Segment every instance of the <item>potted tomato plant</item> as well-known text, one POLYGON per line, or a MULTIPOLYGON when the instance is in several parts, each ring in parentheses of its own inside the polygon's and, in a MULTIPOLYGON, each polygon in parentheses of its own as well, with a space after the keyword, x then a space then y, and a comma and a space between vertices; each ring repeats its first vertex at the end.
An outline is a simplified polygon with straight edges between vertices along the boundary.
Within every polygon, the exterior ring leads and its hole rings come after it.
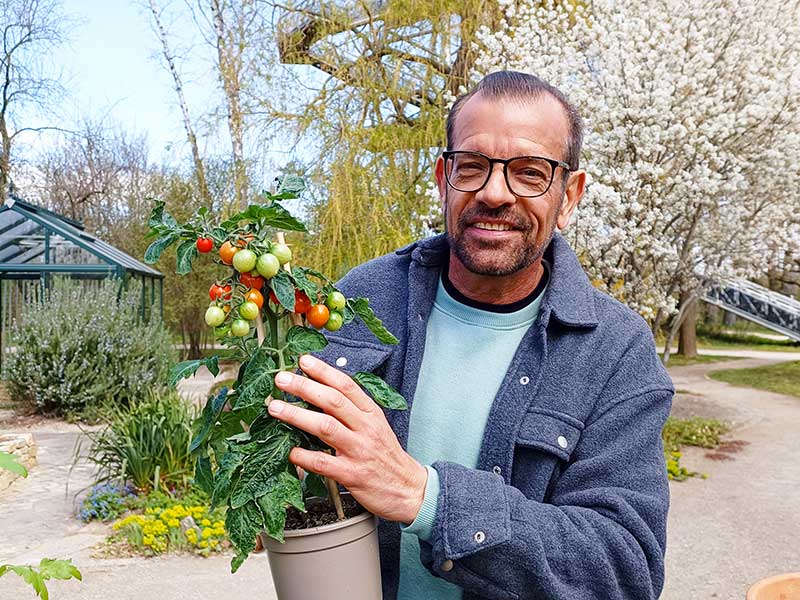
MULTIPOLYGON (((352 600, 379 598, 381 592, 376 520, 349 497, 340 497, 338 484, 308 472, 302 480, 287 456, 295 445, 313 450, 334 451, 319 439, 271 417, 265 409, 274 397, 315 409, 297 398, 284 397, 273 381, 276 373, 286 370, 297 371, 301 354, 320 351, 328 344, 320 329, 335 331, 359 319, 381 342, 394 345, 398 341, 374 314, 367 298, 346 298, 326 275, 307 267, 291 265, 292 254, 284 239, 284 231, 305 231, 305 227, 280 202, 298 197, 305 187, 301 178, 283 177, 275 193, 264 192, 259 202, 223 221, 214 221, 208 210, 200 208, 187 223, 178 223, 165 209, 163 202, 157 202, 148 221, 154 240, 145 252, 145 262, 154 263, 166 249, 176 244, 178 274, 190 273, 194 261, 205 254, 220 265, 222 275, 211 284, 205 322, 214 329, 215 336, 241 365, 236 382, 207 401, 197 421, 191 451, 196 455, 195 480, 211 497, 212 506, 226 506, 225 528, 236 552, 231 564, 234 573, 254 549, 262 532, 280 599, 348 598, 352 600), (287 509, 292 517, 287 530, 287 509)), ((407 405, 401 395, 373 373, 355 373, 353 377, 382 408, 405 409, 407 405)), ((219 356, 181 362, 172 370, 171 384, 192 375, 204 364, 215 376, 219 371, 219 356)))

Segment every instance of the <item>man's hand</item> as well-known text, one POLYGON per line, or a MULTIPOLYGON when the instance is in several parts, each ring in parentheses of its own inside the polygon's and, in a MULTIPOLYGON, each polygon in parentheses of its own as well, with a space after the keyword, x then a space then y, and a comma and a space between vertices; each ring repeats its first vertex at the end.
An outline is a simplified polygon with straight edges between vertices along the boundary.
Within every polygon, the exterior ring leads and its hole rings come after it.
POLYGON ((291 449, 289 460, 298 467, 331 478, 345 486, 356 500, 369 511, 386 519, 408 524, 415 519, 423 500, 427 476, 425 468, 406 452, 402 448, 379 406, 346 374, 309 355, 300 358, 300 366, 311 379, 286 372, 279 373, 276 377, 277 387, 322 409, 323 413, 308 410, 277 400, 272 400, 268 410, 272 416, 312 434, 337 450, 335 456, 299 448, 291 449))

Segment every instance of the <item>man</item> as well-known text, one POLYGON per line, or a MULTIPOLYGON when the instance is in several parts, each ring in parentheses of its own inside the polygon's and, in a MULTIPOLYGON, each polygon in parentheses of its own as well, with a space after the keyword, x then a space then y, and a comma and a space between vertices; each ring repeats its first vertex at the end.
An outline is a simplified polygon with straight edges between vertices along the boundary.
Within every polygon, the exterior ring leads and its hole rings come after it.
POLYGON ((345 336, 332 334, 320 360, 305 356, 300 364, 309 379, 286 374, 277 385, 323 409, 321 414, 273 401, 270 413, 320 437, 336 449, 336 456, 294 448, 289 459, 304 469, 330 476, 344 485, 362 505, 379 516, 384 598, 421 599, 656 599, 661 592, 669 495, 660 433, 670 408, 673 387, 657 358, 649 329, 639 316, 592 287, 564 238, 553 230, 566 227, 584 191, 585 173, 577 169, 581 140, 580 118, 558 90, 530 75, 502 71, 488 76, 469 94, 456 102, 447 120, 447 150, 436 164, 436 179, 443 204, 447 235, 426 239, 354 269, 340 284, 348 296, 369 296, 383 322, 402 340, 395 348, 380 346, 362 326, 347 327, 345 336), (382 412, 347 375, 324 360, 348 372, 375 370, 408 399, 411 410, 382 412))

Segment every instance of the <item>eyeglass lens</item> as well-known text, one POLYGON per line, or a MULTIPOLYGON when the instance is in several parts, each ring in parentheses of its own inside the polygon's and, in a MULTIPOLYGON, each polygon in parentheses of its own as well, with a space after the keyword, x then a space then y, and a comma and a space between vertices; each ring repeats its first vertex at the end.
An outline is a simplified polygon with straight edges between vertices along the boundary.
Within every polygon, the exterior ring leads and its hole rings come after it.
MULTIPOLYGON (((552 165, 543 159, 527 157, 518 157, 510 161, 507 166, 507 182, 512 193, 521 196, 536 196, 544 194, 548 189, 553 173, 552 165)), ((447 173, 447 177, 451 186, 457 190, 467 192, 473 192, 482 188, 490 177, 492 165, 488 159, 480 154, 467 152, 459 152, 452 155, 447 173)))

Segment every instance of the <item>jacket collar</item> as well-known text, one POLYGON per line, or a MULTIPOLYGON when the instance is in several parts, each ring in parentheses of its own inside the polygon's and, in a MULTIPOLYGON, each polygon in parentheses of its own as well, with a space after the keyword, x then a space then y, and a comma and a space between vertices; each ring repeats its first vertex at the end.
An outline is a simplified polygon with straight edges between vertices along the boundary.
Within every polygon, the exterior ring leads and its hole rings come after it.
MULTIPOLYGON (((546 313, 546 308, 550 309, 554 318, 566 325, 583 328, 592 328, 598 325, 594 299, 595 290, 589 281, 574 252, 562 234, 556 230, 544 256, 552 265, 551 279, 543 300, 542 311, 546 313)), ((398 255, 411 254, 411 260, 425 267, 439 267, 444 263, 449 247, 445 233, 415 242, 396 251, 398 255)))

